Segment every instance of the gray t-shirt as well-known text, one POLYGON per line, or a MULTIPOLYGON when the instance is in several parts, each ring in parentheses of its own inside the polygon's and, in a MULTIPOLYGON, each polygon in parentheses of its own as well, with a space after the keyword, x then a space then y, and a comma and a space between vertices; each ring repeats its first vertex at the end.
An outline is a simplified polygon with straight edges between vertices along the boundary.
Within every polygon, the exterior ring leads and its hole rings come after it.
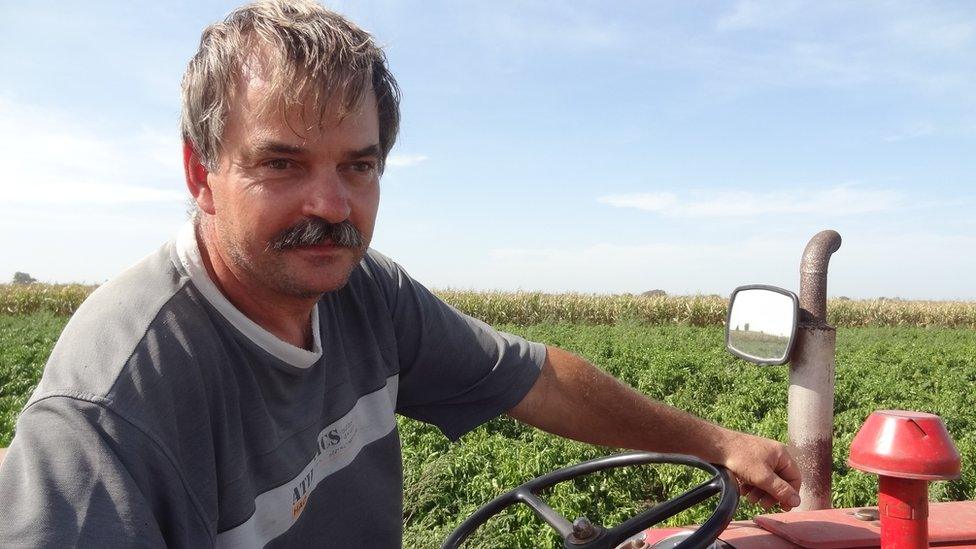
POLYGON ((224 298, 205 274, 191 226, 177 239, 94 292, 70 320, 53 351, 40 384, 19 418, 16 435, 0 470, 0 547, 14 546, 335 547, 393 547, 401 545, 402 467, 394 413, 430 422, 453 439, 516 405, 532 386, 545 359, 545 346, 494 330, 444 304, 383 255, 370 250, 343 289, 324 295, 312 313, 314 344, 311 351, 289 345, 253 323, 224 298))

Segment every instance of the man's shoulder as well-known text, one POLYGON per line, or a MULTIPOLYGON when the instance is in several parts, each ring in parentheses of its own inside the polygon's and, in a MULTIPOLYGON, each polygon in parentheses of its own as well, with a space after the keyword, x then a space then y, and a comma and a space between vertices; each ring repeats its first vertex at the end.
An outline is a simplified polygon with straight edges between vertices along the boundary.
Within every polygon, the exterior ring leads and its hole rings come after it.
POLYGON ((398 289, 407 275, 397 263, 385 255, 369 247, 355 270, 351 274, 345 287, 340 290, 338 294, 326 294, 324 301, 328 302, 332 300, 333 296, 342 295, 353 297, 358 301, 362 300, 368 295, 379 295, 388 306, 395 301, 398 289))
MULTIPOLYGON (((31 400, 54 394, 66 394, 80 397, 107 398, 123 371, 142 355, 157 359, 171 353, 170 348, 182 346, 181 338, 196 331, 198 324, 204 323, 206 314, 197 297, 188 291, 188 279, 172 261, 172 244, 167 244, 94 291, 70 319, 53 350, 38 388, 31 400)), ((143 359, 137 366, 153 366, 143 359)))
POLYGON ((360 270, 364 272, 368 277, 375 278, 379 277, 394 278, 398 276, 403 270, 397 263, 387 256, 373 248, 369 248, 360 263, 360 270))
POLYGON ((147 307, 157 309, 168 300, 186 283, 187 279, 177 268, 174 262, 173 243, 169 242, 131 266, 114 278, 99 286, 82 304, 72 317, 71 323, 87 321, 103 321, 122 317, 133 320, 153 314, 147 307))

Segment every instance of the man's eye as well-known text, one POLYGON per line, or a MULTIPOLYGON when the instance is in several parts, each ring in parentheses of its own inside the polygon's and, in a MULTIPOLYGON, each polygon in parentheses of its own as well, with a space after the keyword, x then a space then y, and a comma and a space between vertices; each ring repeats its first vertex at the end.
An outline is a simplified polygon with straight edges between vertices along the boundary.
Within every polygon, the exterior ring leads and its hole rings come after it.
POLYGON ((353 172, 359 174, 366 174, 372 172, 375 168, 374 163, 367 161, 360 161, 358 162, 353 162, 348 165, 348 169, 353 172))
POLYGON ((292 167, 292 162, 287 159, 271 159, 273 160, 266 161, 263 165, 273 170, 284 170, 292 167))

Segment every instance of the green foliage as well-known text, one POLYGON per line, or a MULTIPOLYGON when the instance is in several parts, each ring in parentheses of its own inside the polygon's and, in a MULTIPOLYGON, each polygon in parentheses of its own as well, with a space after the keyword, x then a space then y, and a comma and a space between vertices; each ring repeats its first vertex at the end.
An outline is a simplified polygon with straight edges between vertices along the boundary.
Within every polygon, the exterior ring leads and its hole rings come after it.
MULTIPOLYGON (((840 329, 838 334, 833 503, 845 507, 873 504, 877 488, 876 477, 851 470, 846 464, 848 446, 861 423, 876 409, 898 408, 933 412, 942 416, 962 455, 964 468, 961 480, 933 484, 932 500, 976 499, 976 408, 970 405, 972 389, 976 384, 976 331, 963 329, 927 329, 903 327, 840 329)), ((502 329, 569 350, 587 358, 644 393, 721 424, 782 441, 787 441, 786 407, 787 367, 757 367, 734 358, 725 351, 721 327, 658 325, 619 320, 614 324, 553 323, 532 325, 506 324, 502 329)), ((437 547, 449 532, 479 505, 539 474, 613 452, 547 435, 502 416, 463 437, 460 442, 451 444, 433 427, 406 419, 399 419, 404 461, 404 547, 437 547)), ((570 519, 582 515, 612 526, 652 502, 662 501, 701 480, 694 472, 674 467, 645 467, 607 473, 569 484, 544 495, 552 506, 570 519)), ((44 361, 67 318, 44 313, 23 316, 0 315, 0 447, 9 443, 17 413, 36 384, 44 361)), ((555 535, 526 509, 517 507, 480 529, 471 548, 556 547, 555 535)), ((671 524, 699 523, 709 511, 707 503, 671 520, 671 524)), ((761 510, 743 501, 738 518, 754 516, 761 510)))
POLYGON ((39 313, 31 316, 13 316, 0 314, 0 447, 6 447, 11 441, 16 420, 24 404, 36 386, 48 357, 57 338, 67 321, 67 317, 53 315, 49 313, 39 313))

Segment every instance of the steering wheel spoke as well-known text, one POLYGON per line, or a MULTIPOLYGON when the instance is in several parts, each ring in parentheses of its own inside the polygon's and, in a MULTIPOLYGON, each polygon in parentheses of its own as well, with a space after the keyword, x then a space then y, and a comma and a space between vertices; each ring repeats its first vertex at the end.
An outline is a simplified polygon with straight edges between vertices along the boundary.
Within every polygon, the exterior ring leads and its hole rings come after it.
POLYGON ((516 498, 532 509, 535 514, 546 522, 565 539, 573 532, 573 527, 569 520, 564 517, 553 509, 539 497, 527 489, 521 488, 516 490, 516 498))
POLYGON ((660 523, 671 518, 679 513, 692 507, 714 495, 721 492, 723 484, 720 475, 716 475, 707 481, 690 490, 648 509, 616 526, 608 531, 609 537, 617 543, 621 543, 636 532, 655 524, 660 523))

